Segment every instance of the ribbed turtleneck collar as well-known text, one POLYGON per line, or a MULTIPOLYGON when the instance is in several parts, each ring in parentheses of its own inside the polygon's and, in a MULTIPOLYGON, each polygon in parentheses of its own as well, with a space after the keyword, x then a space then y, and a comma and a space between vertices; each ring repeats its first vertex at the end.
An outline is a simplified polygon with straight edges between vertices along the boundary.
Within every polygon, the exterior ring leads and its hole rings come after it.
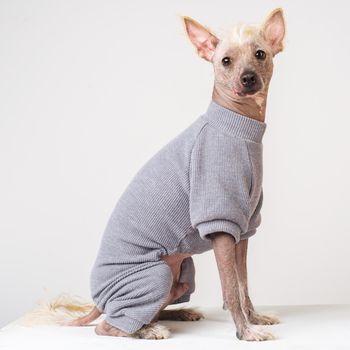
POLYGON ((210 104, 204 117, 209 123, 225 132, 234 136, 249 140, 257 143, 261 143, 266 127, 266 123, 258 121, 235 112, 224 107, 218 104, 212 100, 210 104))

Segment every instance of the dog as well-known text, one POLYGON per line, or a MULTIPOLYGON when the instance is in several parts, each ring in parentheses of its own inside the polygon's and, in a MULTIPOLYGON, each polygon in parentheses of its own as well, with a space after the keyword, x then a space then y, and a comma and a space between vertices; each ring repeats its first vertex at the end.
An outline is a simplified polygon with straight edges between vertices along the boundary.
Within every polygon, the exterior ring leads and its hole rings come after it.
POLYGON ((147 339, 161 339, 169 337, 170 333, 167 328, 157 323, 158 320, 200 320, 204 315, 193 309, 165 310, 166 306, 188 301, 195 288, 192 256, 213 248, 221 282, 224 308, 230 311, 235 324, 237 339, 249 341, 260 341, 273 339, 272 335, 255 325, 271 325, 279 322, 276 317, 258 314, 255 310, 248 294, 246 257, 249 238, 254 235, 261 220, 260 211, 262 204, 262 138, 265 128, 265 114, 268 89, 273 70, 273 57, 282 51, 285 34, 285 23, 282 8, 272 11, 262 25, 238 25, 231 29, 220 40, 207 28, 189 17, 183 17, 184 26, 190 40, 201 57, 213 65, 215 76, 212 100, 206 112, 150 159, 135 176, 117 203, 107 225, 91 275, 91 289, 95 306, 89 314, 69 322, 71 326, 87 325, 105 312, 106 318, 94 328, 98 335, 117 336, 130 336, 147 339))

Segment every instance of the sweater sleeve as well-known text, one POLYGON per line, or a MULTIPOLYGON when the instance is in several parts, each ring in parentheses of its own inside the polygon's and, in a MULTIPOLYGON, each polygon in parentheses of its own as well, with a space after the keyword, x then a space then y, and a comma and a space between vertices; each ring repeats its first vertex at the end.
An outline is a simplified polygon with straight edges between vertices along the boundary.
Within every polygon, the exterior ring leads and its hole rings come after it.
POLYGON ((192 227, 198 230, 201 239, 209 239, 208 235, 215 232, 225 232, 231 234, 237 243, 242 233, 247 231, 249 218, 249 197, 251 186, 251 173, 250 162, 246 145, 244 140, 224 134, 207 124, 198 135, 191 154, 190 173, 190 214, 192 227))
POLYGON ((260 211, 262 206, 263 200, 263 190, 261 190, 259 200, 257 205, 254 211, 249 220, 248 231, 241 236, 241 240, 247 239, 254 235, 256 232, 258 226, 260 225, 261 221, 261 216, 260 211))

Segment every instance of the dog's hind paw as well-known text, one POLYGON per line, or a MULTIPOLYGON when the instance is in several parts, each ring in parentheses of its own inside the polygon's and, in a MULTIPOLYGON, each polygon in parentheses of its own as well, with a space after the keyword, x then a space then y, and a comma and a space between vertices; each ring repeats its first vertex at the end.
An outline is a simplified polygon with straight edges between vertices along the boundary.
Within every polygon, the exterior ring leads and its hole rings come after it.
POLYGON ((185 308, 181 309, 167 310, 162 310, 160 313, 159 319, 162 320, 184 321, 197 321, 203 318, 204 318, 203 314, 191 308, 185 308))
POLYGON ((151 339, 156 340, 161 339, 165 339, 169 338, 171 333, 170 332, 168 328, 164 326, 157 323, 151 323, 147 325, 145 325, 140 329, 131 335, 133 336, 133 337, 141 339, 151 339))

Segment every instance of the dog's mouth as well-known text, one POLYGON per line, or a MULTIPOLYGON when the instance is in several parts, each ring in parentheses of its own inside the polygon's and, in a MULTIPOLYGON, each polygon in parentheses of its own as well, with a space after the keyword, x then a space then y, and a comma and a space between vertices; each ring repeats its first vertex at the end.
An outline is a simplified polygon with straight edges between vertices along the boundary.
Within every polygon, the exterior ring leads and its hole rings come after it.
POLYGON ((233 95, 236 96, 241 97, 245 97, 254 95, 259 92, 260 88, 252 89, 244 89, 238 90, 240 89, 233 88, 232 91, 233 95))

